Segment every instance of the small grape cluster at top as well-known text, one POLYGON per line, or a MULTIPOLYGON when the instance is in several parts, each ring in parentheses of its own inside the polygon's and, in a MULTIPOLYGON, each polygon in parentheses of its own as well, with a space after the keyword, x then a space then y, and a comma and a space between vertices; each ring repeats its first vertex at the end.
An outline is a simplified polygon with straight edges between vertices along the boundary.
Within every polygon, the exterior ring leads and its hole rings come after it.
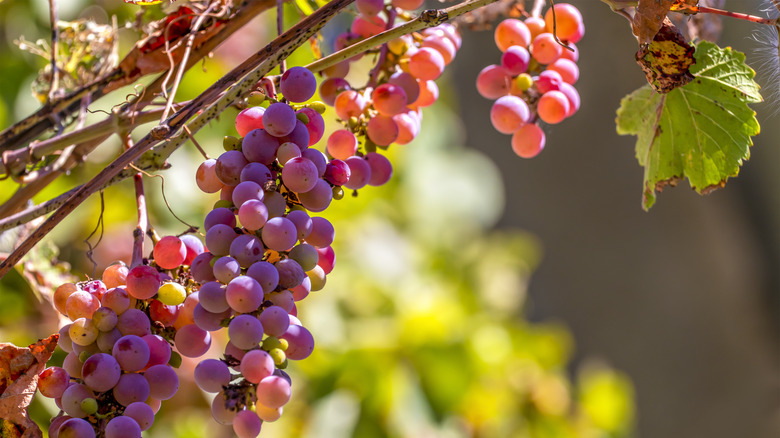
POLYGON ((576 113, 580 106, 580 97, 574 86, 579 76, 577 49, 575 45, 584 35, 584 26, 581 14, 575 6, 565 3, 556 3, 554 7, 547 10, 543 17, 530 17, 523 21, 513 18, 505 19, 496 27, 494 35, 495 43, 502 52, 501 65, 488 65, 478 75, 476 83, 478 92, 485 98, 495 99, 490 115, 492 124, 496 130, 504 134, 512 134, 512 149, 520 157, 531 158, 539 154, 545 146, 545 135, 538 123, 557 124, 576 113), (555 40, 555 35, 568 47, 564 47, 555 40))

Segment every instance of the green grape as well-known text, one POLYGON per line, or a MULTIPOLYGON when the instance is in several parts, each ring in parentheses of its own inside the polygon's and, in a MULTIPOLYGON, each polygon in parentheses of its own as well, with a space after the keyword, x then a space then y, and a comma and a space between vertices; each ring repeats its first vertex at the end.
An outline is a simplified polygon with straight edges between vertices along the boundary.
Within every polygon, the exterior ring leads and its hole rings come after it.
POLYGON ((81 410, 83 410, 87 415, 91 415, 97 412, 98 408, 97 401, 93 398, 86 398, 80 403, 81 410))

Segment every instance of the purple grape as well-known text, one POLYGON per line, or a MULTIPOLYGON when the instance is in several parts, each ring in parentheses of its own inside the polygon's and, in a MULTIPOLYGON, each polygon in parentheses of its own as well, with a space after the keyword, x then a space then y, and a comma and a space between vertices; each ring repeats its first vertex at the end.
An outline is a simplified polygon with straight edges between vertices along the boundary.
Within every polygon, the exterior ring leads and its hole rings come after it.
POLYGON ((323 177, 327 182, 337 186, 342 186, 348 181, 351 173, 348 165, 343 160, 333 159, 327 165, 325 173, 323 177))
MULTIPOLYGON (((88 414, 81 409, 81 404, 84 399, 90 398, 94 398, 94 394, 85 385, 74 383, 65 389, 61 398, 61 407, 66 413, 72 417, 81 418, 86 417, 88 414)), ((71 373, 70 373, 71 377, 75 376, 71 373)))
POLYGON ((174 369, 166 364, 160 364, 149 367, 144 373, 144 378, 148 381, 150 389, 150 396, 156 399, 163 400, 167 400, 174 396, 179 386, 179 379, 174 369))
POLYGON ((211 260, 215 257, 209 252, 203 252, 196 257, 192 262, 190 270, 194 280, 200 283, 202 283, 215 280, 211 264, 211 260))
POLYGON ((314 346, 314 340, 310 332, 305 328, 299 325, 291 324, 286 331, 280 338, 287 340, 289 345, 285 352, 288 359, 295 360, 301 360, 306 358, 312 353, 314 346))
POLYGON ((258 346, 264 335, 264 329, 262 324, 259 319, 254 316, 245 314, 239 315, 233 318, 228 327, 228 334, 231 341, 235 346, 245 350, 250 350, 258 346))
POLYGON ((324 175, 326 168, 327 163, 327 159, 324 154, 320 151, 314 148, 310 148, 302 151, 302 157, 307 158, 313 162, 317 168, 318 172, 318 177, 324 175))
POLYGON ((292 294, 289 290, 283 290, 279 292, 273 292, 267 296, 267 300, 275 305, 280 307, 289 313, 292 312, 295 306, 295 300, 292 294))
POLYGON ((264 203, 267 209, 269 218, 279 217, 284 215, 287 207, 286 202, 283 196, 279 193, 275 191, 265 191, 264 203))
POLYGON ((264 293, 270 293, 276 288, 279 282, 279 273, 275 266, 270 263, 264 261, 260 261, 250 266, 247 271, 247 276, 248 276, 256 280, 260 285, 264 293))
POLYGON ((269 181, 274 179, 271 172, 266 165, 258 162, 251 162, 245 166, 242 171, 240 177, 241 182, 251 181, 256 183, 262 187, 269 181))
POLYGON ((283 137, 290 134, 295 127, 297 119, 294 110, 288 104, 279 102, 269 105, 264 114, 263 119, 264 129, 270 134, 275 137, 283 137))
POLYGON ((221 324, 223 320, 230 317, 231 313, 232 313, 230 309, 220 312, 210 312, 203 307, 201 303, 198 303, 193 310, 193 319, 197 327, 208 332, 217 331, 223 328, 221 324))
POLYGON ((190 266, 195 257, 204 252, 205 249, 202 241, 197 236, 190 234, 187 234, 180 236, 180 240, 184 243, 187 253, 185 260, 183 264, 190 266))
POLYGON ((374 186, 381 186, 388 182, 392 175, 393 171, 392 165, 386 157, 380 154, 373 152, 366 154, 365 159, 368 163, 370 168, 370 176, 368 184, 374 186))
POLYGON ((143 402, 149 397, 150 391, 149 383, 141 374, 135 373, 126 373, 121 376, 119 381, 113 390, 113 394, 117 401, 125 407, 134 402, 143 402))
POLYGON ((124 412, 124 415, 131 418, 137 422, 142 432, 150 428, 154 421, 154 411, 150 406, 142 402, 134 402, 127 406, 124 412))
POLYGON ((57 438, 95 438, 95 433, 91 424, 82 418, 70 418, 62 422, 57 432, 57 438))
POLYGON ((232 241, 230 248, 230 255, 238 261, 242 267, 250 267, 253 263, 263 260, 265 248, 259 238, 253 235, 247 234, 241 234, 232 241))
POLYGON ((270 336, 280 337, 284 334, 289 326, 289 319, 288 314, 281 306, 269 306, 271 307, 264 308, 258 317, 264 329, 264 332, 270 336))
POLYGON ((230 246, 232 242, 237 236, 237 235, 233 228, 224 224, 216 224, 209 229, 206 234, 206 244, 212 254, 220 256, 228 255, 230 250, 230 246))
POLYGON ((128 416, 121 415, 113 418, 108 422, 105 428, 105 438, 141 438, 141 429, 136 420, 128 416))
POLYGON ((420 87, 416 79, 410 73, 404 72, 397 72, 392 75, 388 81, 391 84, 401 87, 405 93, 407 100, 407 104, 411 104, 415 102, 419 96, 420 91, 420 87))
POLYGON ((221 207, 211 210, 206 216, 204 222, 204 229, 207 231, 211 229, 214 225, 221 224, 227 225, 228 227, 232 228, 236 226, 236 220, 235 215, 230 209, 221 207))
POLYGON ((97 337, 96 344, 101 352, 111 354, 115 343, 118 339, 122 337, 121 332, 115 328, 110 331, 101 333, 97 337))
POLYGON ((242 204, 238 211, 238 217, 242 226, 251 231, 255 231, 260 229, 264 226, 268 219, 269 214, 268 209, 263 202, 255 200, 249 200, 242 204))
POLYGON ((299 147, 300 150, 306 149, 309 145, 310 140, 310 136, 309 131, 304 123, 300 120, 296 120, 295 126, 292 132, 285 136, 280 138, 281 143, 289 142, 294 144, 299 147))
POLYGON ((256 438, 261 432, 263 422, 255 411, 245 409, 238 412, 234 418, 232 426, 234 431, 239 438, 256 438))
POLYGON ((270 165, 275 159, 276 152, 280 144, 279 140, 263 129, 257 129, 250 132, 242 141, 242 152, 248 161, 260 163, 266 165, 270 165))
POLYGON ((306 275, 300 264, 294 260, 288 258, 277 261, 274 265, 279 273, 279 284, 284 290, 298 285, 302 282, 306 275))
POLYGON ((255 311, 259 307, 263 300, 263 290, 259 283, 254 278, 247 276, 239 276, 231 281, 227 286, 226 293, 226 298, 231 308, 237 312, 244 313, 249 313, 255 311))
POLYGON ((90 389, 96 392, 106 392, 115 386, 118 382, 121 375, 121 369, 119 364, 115 358, 108 354, 102 353, 98 353, 89 357, 84 363, 82 369, 82 378, 86 386, 90 389))
POLYGON ((295 244, 297 240, 297 230, 294 224, 286 218, 282 217, 275 217, 268 220, 263 228, 261 233, 263 242, 267 248, 277 251, 286 251, 292 248, 295 244))
POLYGON ((332 224, 327 219, 320 217, 312 217, 312 231, 306 239, 306 242, 318 248, 323 248, 331 245, 335 238, 335 231, 332 224))
POLYGON ((361 157, 353 156, 345 160, 350 169, 350 178, 344 185, 344 187, 355 190, 363 187, 368 184, 371 176, 371 169, 367 161, 361 157))
MULTIPOLYGON (((228 256, 218 258, 213 267, 214 276, 220 283, 227 284, 234 278, 240 275, 241 271, 241 267, 239 263, 235 258, 228 256)), ((204 288, 208 282, 201 287, 200 291, 201 303, 204 303, 204 288)), ((226 309, 211 309, 210 306, 206 305, 206 310, 218 312, 226 309)), ((224 289, 221 293, 223 302, 224 299, 224 289)))
POLYGON ((279 149, 277 151, 277 159, 278 163, 283 165, 288 161, 294 158, 301 156, 301 151, 299 147, 295 144, 289 141, 280 145, 279 149))
POLYGON ((259 184, 251 181, 245 181, 238 184, 235 188, 232 194, 232 201, 236 207, 240 207, 245 202, 249 200, 255 200, 262 201, 264 194, 263 190, 259 184))
POLYGON ((219 424, 226 425, 231 425, 236 414, 236 410, 228 409, 226 406, 227 401, 223 392, 219 392, 216 397, 212 400, 211 409, 212 416, 219 424))
POLYGON ((297 231, 297 239, 304 239, 310 234, 312 227, 312 222, 310 217, 305 211, 301 210, 293 210, 286 215, 286 218, 292 222, 295 226, 297 231))
POLYGON ((139 371, 145 367, 149 361, 150 357, 150 351, 149 346, 141 337, 134 335, 126 335, 119 339, 114 345, 112 350, 112 354, 124 371, 129 372, 139 371))
POLYGON ((174 340, 176 348, 181 355, 187 357, 199 357, 207 352, 211 344, 211 334, 207 331, 203 330, 194 324, 189 324, 179 328, 175 336, 174 340))
POLYGON ((286 187, 296 193, 303 193, 313 189, 318 181, 318 170, 315 164, 309 159, 302 157, 297 157, 285 162, 282 171, 282 180, 286 187))
POLYGON ((244 166, 248 163, 247 159, 242 152, 236 150, 233 150, 222 153, 216 163, 215 169, 218 179, 228 186, 234 186, 238 184, 240 180, 240 173, 244 166))
POLYGON ((299 193, 299 199, 305 208, 312 212, 320 212, 325 210, 330 204, 333 198, 333 191, 330 185, 325 180, 317 179, 314 187, 310 190, 304 193, 299 193))
POLYGON ((503 53, 501 60, 501 64, 512 76, 516 76, 526 72, 527 69, 530 62, 530 54, 527 49, 521 46, 511 46, 503 53))
POLYGON ((317 88, 317 83, 313 73, 304 67, 294 66, 285 71, 280 82, 280 88, 282 93, 289 101, 297 103, 304 102, 312 98, 317 88))
POLYGON ((206 392, 215 393, 221 391, 223 386, 227 386, 231 378, 230 370, 226 364, 220 360, 214 359, 207 359, 202 361, 195 367, 194 374, 194 379, 199 388, 206 392))

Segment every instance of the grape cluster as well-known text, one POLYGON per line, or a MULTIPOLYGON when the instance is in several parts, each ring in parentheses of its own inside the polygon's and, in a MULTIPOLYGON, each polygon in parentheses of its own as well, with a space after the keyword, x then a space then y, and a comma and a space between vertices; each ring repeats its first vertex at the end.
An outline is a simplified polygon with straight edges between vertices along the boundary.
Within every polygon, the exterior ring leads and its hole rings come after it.
POLYGON ((495 129, 504 134, 512 134, 512 149, 520 157, 531 158, 539 154, 545 146, 545 135, 538 123, 557 124, 576 113, 580 106, 580 97, 574 86, 579 76, 579 70, 577 66, 578 52, 575 45, 584 35, 584 26, 581 14, 575 6, 565 3, 556 3, 554 7, 547 10, 543 17, 530 17, 523 21, 513 18, 505 19, 496 27, 494 35, 495 43, 502 53, 501 65, 489 65, 482 70, 476 80, 477 91, 484 97, 495 100, 490 113, 491 122, 495 129), (564 47, 555 40, 556 35, 568 48, 564 47))
POLYGON ((171 398, 178 391, 179 381, 175 368, 181 363, 181 356, 171 348, 173 343, 181 353, 182 342, 203 345, 206 340, 195 337, 183 339, 181 335, 187 323, 186 299, 193 289, 193 282, 187 273, 189 264, 205 249, 200 240, 191 234, 180 237, 168 236, 158 241, 153 250, 154 261, 131 269, 122 263, 116 263, 105 269, 100 280, 61 284, 55 291, 53 298, 55 308, 72 322, 61 327, 58 344, 67 354, 61 367, 53 366, 40 373, 38 387, 43 395, 54 399, 62 411, 53 421, 49 429, 49 436, 56 438, 104 436, 108 438, 141 437, 141 432, 151 426, 162 401, 171 398))

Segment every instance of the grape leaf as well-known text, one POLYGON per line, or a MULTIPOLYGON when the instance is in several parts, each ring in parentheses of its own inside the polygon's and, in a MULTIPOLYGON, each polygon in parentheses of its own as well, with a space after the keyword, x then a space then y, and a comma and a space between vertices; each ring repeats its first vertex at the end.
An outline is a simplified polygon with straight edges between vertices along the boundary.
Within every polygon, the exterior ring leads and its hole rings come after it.
POLYGON ((689 70, 695 76, 693 81, 666 94, 657 94, 647 84, 623 99, 617 113, 617 132, 621 135, 637 135, 636 155, 640 165, 645 168, 643 206, 646 211, 655 203, 655 192, 660 191, 667 185, 674 186, 681 178, 687 178, 692 188, 701 194, 723 186, 728 178, 738 174, 740 165, 750 157, 751 136, 757 135, 761 129, 749 104, 762 101, 758 85, 753 81, 754 71, 744 63, 745 55, 730 48, 723 49, 712 43, 700 42, 694 55, 696 62, 689 70))
POLYGON ((38 374, 42 371, 57 345, 59 334, 53 334, 47 338, 39 341, 26 348, 21 348, 9 343, 0 343, 0 436, 7 438, 15 437, 28 438, 43 437, 39 427, 28 417, 27 408, 31 402, 36 390, 38 381, 38 374))
POLYGON ((641 45, 649 44, 660 29, 665 18, 670 11, 676 11, 694 13, 698 11, 696 7, 698 0, 639 0, 632 21, 632 28, 633 32, 637 37, 641 45))

